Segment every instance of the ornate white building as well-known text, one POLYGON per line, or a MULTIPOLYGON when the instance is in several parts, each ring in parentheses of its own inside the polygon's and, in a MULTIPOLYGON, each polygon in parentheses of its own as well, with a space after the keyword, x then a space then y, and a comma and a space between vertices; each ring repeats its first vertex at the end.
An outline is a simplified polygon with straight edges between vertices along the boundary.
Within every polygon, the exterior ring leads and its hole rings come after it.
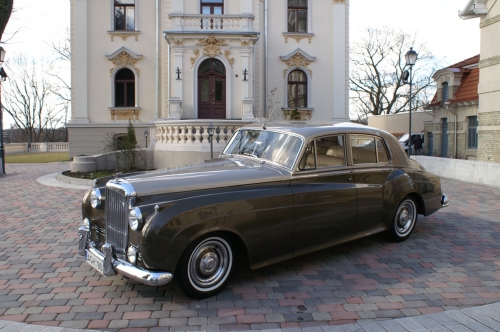
POLYGON ((214 139, 215 151, 220 151, 235 129, 243 125, 270 117, 274 119, 322 122, 341 122, 348 119, 348 0, 71 0, 72 80, 72 118, 68 125, 71 156, 97 154, 104 139, 125 132, 129 119, 133 123, 144 147, 144 131, 148 131, 148 151, 154 151, 155 167, 180 165, 193 161, 193 152, 198 152, 194 160, 209 157, 207 126, 212 122, 217 128, 214 139))

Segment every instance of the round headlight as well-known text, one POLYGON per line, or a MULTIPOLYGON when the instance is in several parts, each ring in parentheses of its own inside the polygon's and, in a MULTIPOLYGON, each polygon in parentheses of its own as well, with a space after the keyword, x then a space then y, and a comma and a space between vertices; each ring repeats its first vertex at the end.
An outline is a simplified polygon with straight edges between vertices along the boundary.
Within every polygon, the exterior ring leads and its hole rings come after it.
POLYGON ((96 209, 101 207, 103 198, 99 189, 97 188, 93 188, 90 194, 90 196, 91 206, 96 209))
POLYGON ((137 259, 137 250, 134 246, 130 246, 127 250, 127 257, 130 263, 135 264, 137 259))
POLYGON ((89 228, 90 228, 90 222, 88 218, 85 218, 83 222, 83 226, 89 228))
POLYGON ((135 208, 132 208, 129 214, 129 222, 130 228, 134 231, 136 231, 140 229, 142 225, 142 215, 141 210, 137 207, 133 207, 135 208))

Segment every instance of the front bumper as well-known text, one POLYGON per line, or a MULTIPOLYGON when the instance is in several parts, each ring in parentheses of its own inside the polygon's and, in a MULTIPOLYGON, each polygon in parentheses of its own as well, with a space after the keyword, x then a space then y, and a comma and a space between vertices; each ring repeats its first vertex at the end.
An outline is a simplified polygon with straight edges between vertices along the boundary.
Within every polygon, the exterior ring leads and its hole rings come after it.
POLYGON ((103 276, 112 276, 119 274, 124 276, 132 280, 151 286, 159 286, 169 283, 173 278, 173 274, 169 272, 155 272, 141 269, 125 261, 113 258, 112 250, 113 250, 112 246, 108 244, 103 245, 101 253, 93 244, 88 242, 89 228, 85 226, 79 228, 79 254, 85 257, 88 264, 100 272, 103 276), (88 257, 93 257, 92 263, 90 263, 88 257))

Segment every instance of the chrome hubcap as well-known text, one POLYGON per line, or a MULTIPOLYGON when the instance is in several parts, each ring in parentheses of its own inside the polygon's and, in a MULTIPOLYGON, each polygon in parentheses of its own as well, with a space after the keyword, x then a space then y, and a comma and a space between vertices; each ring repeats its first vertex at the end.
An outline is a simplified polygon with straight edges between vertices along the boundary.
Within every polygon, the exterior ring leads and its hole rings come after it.
POLYGON ((192 286, 201 291, 209 291, 218 287, 225 281, 229 274, 232 264, 232 254, 230 246, 224 239, 218 238, 208 238, 201 243, 196 247, 191 255, 188 266, 189 270, 189 278, 192 286))
POLYGON ((396 216, 396 232, 401 236, 406 236, 412 229, 414 225, 416 218, 416 208, 414 202, 411 200, 405 200, 399 207, 396 216))

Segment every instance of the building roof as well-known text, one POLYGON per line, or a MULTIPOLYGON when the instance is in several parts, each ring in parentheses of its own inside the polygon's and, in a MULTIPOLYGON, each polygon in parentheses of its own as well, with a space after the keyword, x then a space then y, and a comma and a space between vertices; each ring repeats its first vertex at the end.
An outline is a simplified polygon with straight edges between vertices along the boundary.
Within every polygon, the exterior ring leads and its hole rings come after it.
MULTIPOLYGON (((460 84, 454 95, 447 100, 450 104, 457 103, 475 101, 479 100, 478 88, 479 80, 479 69, 477 65, 480 59, 480 54, 462 61, 445 68, 455 73, 462 73, 460 84)), ((429 105, 430 106, 437 106, 441 105, 441 101, 438 101, 438 93, 436 92, 433 99, 429 105)))

